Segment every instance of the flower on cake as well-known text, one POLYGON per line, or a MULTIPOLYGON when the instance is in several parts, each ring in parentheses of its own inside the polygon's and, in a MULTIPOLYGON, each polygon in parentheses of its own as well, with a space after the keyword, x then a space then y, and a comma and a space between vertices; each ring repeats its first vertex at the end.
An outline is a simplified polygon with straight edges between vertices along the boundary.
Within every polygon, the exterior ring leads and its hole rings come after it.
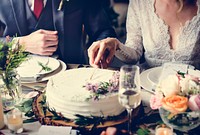
POLYGON ((165 79, 161 80, 157 88, 156 87, 156 91, 155 95, 152 96, 150 100, 150 105, 152 109, 158 109, 161 107, 162 107, 166 110, 174 114, 176 114, 188 111, 200 111, 200 78, 193 75, 185 74, 186 73, 177 72, 177 74, 167 76, 165 79))
POLYGON ((99 97, 103 95, 105 95, 109 93, 114 93, 118 91, 119 85, 119 72, 114 72, 112 78, 108 81, 110 82, 97 82, 95 83, 87 82, 86 85, 82 86, 84 87, 89 91, 90 91, 92 95, 87 100, 91 99, 98 100, 99 100, 99 97))

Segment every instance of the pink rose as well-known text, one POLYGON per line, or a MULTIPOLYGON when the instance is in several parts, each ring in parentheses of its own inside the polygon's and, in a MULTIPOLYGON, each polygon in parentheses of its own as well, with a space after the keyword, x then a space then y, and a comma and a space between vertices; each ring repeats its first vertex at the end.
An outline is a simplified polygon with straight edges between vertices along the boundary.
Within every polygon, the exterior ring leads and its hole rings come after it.
POLYGON ((193 111, 197 111, 200 110, 200 94, 196 95, 194 95, 189 98, 189 100, 188 104, 189 108, 193 111))
POLYGON ((156 92, 154 96, 153 94, 150 99, 150 107, 153 109, 157 109, 161 107, 162 105, 162 100, 163 96, 162 93, 156 92))

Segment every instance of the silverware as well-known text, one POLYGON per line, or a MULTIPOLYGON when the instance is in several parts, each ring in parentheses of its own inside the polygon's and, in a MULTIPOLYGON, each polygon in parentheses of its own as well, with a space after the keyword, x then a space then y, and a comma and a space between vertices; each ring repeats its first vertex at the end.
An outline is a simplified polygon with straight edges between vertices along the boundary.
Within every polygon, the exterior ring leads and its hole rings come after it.
MULTIPOLYGON (((94 74, 98 68, 94 68, 94 69, 89 79, 89 80, 93 80, 92 79, 94 75, 94 74)), ((100 68, 103 69, 103 67, 102 60, 99 61, 100 65, 100 68)))
POLYGON ((103 69, 103 65, 102 60, 99 61, 100 65, 100 68, 103 69))
POLYGON ((91 75, 90 76, 89 80, 93 80, 92 79, 94 75, 94 74, 98 68, 94 68, 94 69, 91 75))
POLYGON ((61 71, 63 67, 60 61, 60 66, 55 70, 49 73, 43 74, 36 74, 35 76, 29 77, 20 77, 21 81, 23 82, 32 83, 42 81, 43 78, 49 77, 60 72, 61 71))
POLYGON ((35 76, 31 77, 20 77, 21 81, 24 82, 34 82, 41 81, 44 76, 44 74, 36 74, 35 76))

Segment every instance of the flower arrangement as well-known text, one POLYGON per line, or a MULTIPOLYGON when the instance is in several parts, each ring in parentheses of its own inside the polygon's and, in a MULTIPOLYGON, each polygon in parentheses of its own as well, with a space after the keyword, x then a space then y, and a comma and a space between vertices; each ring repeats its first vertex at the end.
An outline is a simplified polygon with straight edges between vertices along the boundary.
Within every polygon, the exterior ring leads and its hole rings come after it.
POLYGON ((187 127, 190 129, 195 127, 195 126, 199 125, 200 121, 200 77, 194 76, 195 75, 190 75, 185 73, 177 72, 177 74, 171 75, 169 75, 164 79, 160 81, 158 86, 156 89, 156 94, 151 97, 150 101, 150 105, 152 109, 159 109, 161 117, 163 121, 169 124, 175 126, 173 127, 179 130, 186 128, 185 129, 186 131, 187 127))
POLYGON ((0 92, 2 93, 3 103, 4 101, 4 95, 7 99, 7 96, 5 95, 9 95, 13 100, 15 98, 13 97, 19 96, 19 92, 17 90, 18 84, 16 83, 20 83, 18 81, 17 74, 15 71, 15 70, 21 63, 27 59, 28 53, 25 53, 24 50, 23 46, 22 46, 18 44, 14 43, 14 41, 9 41, 5 42, 0 42, 0 92))
POLYGON ((156 94, 151 97, 150 104, 152 109, 157 109, 161 107, 162 107, 169 111, 173 113, 178 113, 187 111, 191 110, 192 111, 199 111, 200 109, 200 78, 195 76, 178 72, 176 75, 170 75, 160 82, 159 86, 157 87, 156 94))
POLYGON ((101 95, 105 95, 109 93, 113 93, 118 91, 119 85, 119 72, 114 72, 112 78, 108 81, 110 82, 102 82, 94 83, 94 84, 89 82, 85 83, 87 84, 82 87, 84 87, 89 91, 92 93, 91 97, 86 100, 88 100, 92 99, 97 100, 99 100, 99 98, 101 95))

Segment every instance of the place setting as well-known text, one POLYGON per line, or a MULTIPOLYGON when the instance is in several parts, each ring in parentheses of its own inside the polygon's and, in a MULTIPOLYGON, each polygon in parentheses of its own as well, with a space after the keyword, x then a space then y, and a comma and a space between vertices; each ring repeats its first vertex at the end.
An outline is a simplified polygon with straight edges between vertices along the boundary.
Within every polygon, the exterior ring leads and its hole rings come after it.
POLYGON ((193 66, 185 64, 181 64, 169 62, 170 63, 166 63, 161 66, 148 69, 144 71, 140 74, 141 82, 141 87, 145 90, 151 93, 155 93, 155 90, 157 86, 160 81, 161 80, 162 80, 167 76, 171 74, 175 74, 179 71, 184 73, 195 71, 193 66))
POLYGON ((16 70, 20 77, 21 83, 23 84, 30 83, 34 83, 46 81, 53 76, 57 74, 62 71, 66 70, 67 67, 65 63, 62 61, 52 57, 43 56, 33 55, 29 55, 27 60, 22 63, 16 70))

